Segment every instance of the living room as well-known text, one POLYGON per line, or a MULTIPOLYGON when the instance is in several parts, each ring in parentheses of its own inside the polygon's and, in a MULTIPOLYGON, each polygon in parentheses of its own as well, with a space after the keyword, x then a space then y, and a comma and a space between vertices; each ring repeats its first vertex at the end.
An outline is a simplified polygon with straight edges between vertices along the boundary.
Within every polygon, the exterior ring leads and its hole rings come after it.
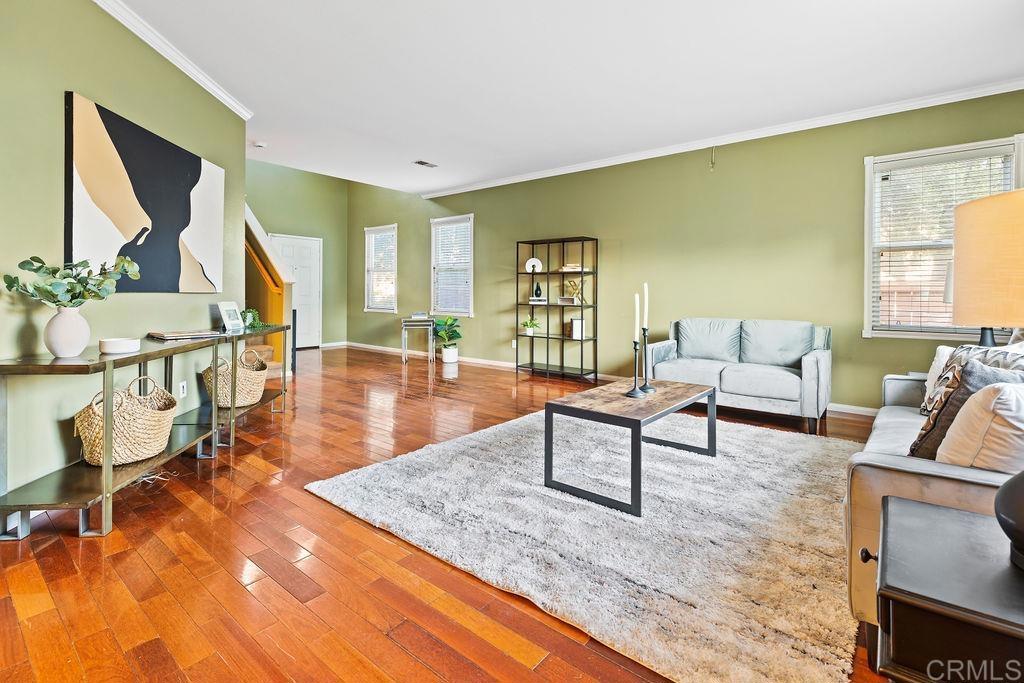
POLYGON ((0 671, 4 679, 737 681, 1020 680, 1024 626, 1024 315, 1024 50, 1019 49, 1020 3, 872 2, 856 6, 565 2, 540 5, 296 3, 129 0, 9 0, 0 7, 0 82, 4 83, 0 373, 0 671))

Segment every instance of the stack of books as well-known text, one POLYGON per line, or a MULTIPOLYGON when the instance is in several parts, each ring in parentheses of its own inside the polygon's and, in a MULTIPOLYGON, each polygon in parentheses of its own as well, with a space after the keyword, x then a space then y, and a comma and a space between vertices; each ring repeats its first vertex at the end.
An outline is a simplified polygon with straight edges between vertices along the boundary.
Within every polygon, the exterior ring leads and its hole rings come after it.
POLYGON ((583 269, 580 263, 566 263, 559 268, 560 272, 589 272, 592 270, 589 268, 583 269))
POLYGON ((531 296, 528 302, 532 305, 547 305, 548 301, 547 297, 537 297, 531 296))

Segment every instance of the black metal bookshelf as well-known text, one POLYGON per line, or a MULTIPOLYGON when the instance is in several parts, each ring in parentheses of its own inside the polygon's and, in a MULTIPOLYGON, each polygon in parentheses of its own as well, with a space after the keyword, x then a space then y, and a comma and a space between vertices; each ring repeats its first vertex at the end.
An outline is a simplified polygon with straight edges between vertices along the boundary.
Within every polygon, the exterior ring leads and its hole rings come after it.
POLYGON ((516 248, 516 299, 515 312, 516 370, 551 376, 569 377, 596 383, 598 375, 598 279, 598 239, 590 237, 571 237, 518 241, 516 248), (580 301, 572 303, 558 303, 566 283, 575 279, 579 283, 580 301), (544 328, 529 334, 520 326, 527 316, 537 318, 544 328), (538 282, 548 303, 532 303, 530 299, 538 282), (543 268, 535 272, 526 272, 525 265, 530 258, 541 259, 543 268), (581 320, 581 337, 572 337, 572 322, 574 318, 581 320), (567 264, 578 265, 578 269, 562 270, 567 264))

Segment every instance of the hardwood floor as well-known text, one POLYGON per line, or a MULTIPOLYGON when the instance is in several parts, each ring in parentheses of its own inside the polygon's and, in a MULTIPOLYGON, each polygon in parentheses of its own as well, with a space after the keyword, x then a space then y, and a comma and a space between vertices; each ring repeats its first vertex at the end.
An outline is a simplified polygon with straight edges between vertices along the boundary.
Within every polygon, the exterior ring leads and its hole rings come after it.
MULTIPOLYGON (((288 680, 461 681, 661 681, 665 679, 545 613, 523 598, 502 592, 303 491, 305 484, 542 409, 545 400, 581 389, 576 382, 531 378, 502 370, 462 364, 456 380, 443 380, 440 369, 430 375, 422 358, 403 366, 396 356, 340 349, 299 354, 299 370, 283 416, 262 409, 247 416, 234 449, 223 449, 215 464, 183 456, 167 464, 168 480, 129 487, 117 495, 114 532, 102 539, 78 539, 74 514, 57 512, 36 516, 29 539, 0 545, 0 680, 99 680, 284 681, 288 680)), ((827 424, 830 435, 862 439, 870 419, 832 415, 827 424)), ((880 680, 868 671, 860 647, 852 680, 880 680)), ((776 428, 800 429, 802 421, 780 418, 769 423, 776 428)), ((719 417, 765 424, 760 421, 723 410, 719 417)))

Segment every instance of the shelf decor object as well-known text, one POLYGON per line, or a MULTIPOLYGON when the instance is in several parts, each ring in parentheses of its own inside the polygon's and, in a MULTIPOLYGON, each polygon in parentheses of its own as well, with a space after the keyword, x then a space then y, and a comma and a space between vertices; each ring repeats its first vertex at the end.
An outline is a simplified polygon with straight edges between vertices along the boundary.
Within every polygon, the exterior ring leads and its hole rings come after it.
POLYGON ((575 236, 517 241, 516 248, 515 338, 516 370, 537 375, 566 377, 594 383, 598 376, 598 240, 592 237, 575 236), (543 324, 538 327, 523 327, 521 323, 529 318, 543 324), (588 291, 589 304, 583 297, 584 290, 588 291))
MULTIPOLYGON (((165 450, 170 436, 177 401, 169 391, 158 386, 155 379, 148 376, 139 376, 129 382, 124 390, 113 392, 113 462, 114 466, 128 464, 155 456, 165 450), (148 394, 142 395, 142 385, 152 383, 148 394)), ((74 416, 75 430, 82 441, 84 459, 91 465, 103 466, 103 443, 105 423, 102 410, 96 404, 103 396, 102 392, 98 392, 89 403, 74 416)))
MULTIPOLYGON (((151 361, 163 360, 163 390, 173 394, 173 360, 176 355, 207 349, 216 365, 220 345, 229 344, 232 358, 238 358, 238 344, 248 339, 276 333, 284 334, 286 349, 289 325, 272 325, 258 330, 244 330, 238 334, 172 341, 143 340, 137 352, 121 354, 101 354, 97 346, 90 347, 74 358, 55 359, 47 353, 0 360, 0 425, 7 420, 6 382, 8 376, 60 376, 101 374, 102 458, 100 466, 92 466, 82 459, 0 494, 0 540, 21 540, 30 533, 30 513, 35 510, 78 510, 79 536, 104 536, 112 530, 113 494, 193 447, 197 459, 216 458, 220 445, 234 445, 236 420, 249 411, 269 403, 274 413, 283 412, 287 388, 287 362, 281 362, 281 387, 265 390, 258 403, 240 408, 237 401, 237 373, 233 371, 229 389, 231 404, 227 410, 218 411, 218 383, 214 380, 209 401, 190 411, 174 417, 165 448, 155 456, 124 465, 114 466, 114 371, 137 365, 139 377, 148 377, 151 361), (100 508, 99 527, 90 529, 90 508, 98 504, 100 508), (12 529, 6 526, 11 513, 18 513, 16 526, 12 529), (220 441, 221 428, 228 428, 229 442, 225 444, 220 441), (282 400, 282 410, 275 410, 273 403, 279 396, 282 400), (203 442, 209 442, 209 450, 204 452, 203 442)), ((0 433, 0 466, 6 467, 10 458, 20 456, 9 451, 10 439, 0 433)))

